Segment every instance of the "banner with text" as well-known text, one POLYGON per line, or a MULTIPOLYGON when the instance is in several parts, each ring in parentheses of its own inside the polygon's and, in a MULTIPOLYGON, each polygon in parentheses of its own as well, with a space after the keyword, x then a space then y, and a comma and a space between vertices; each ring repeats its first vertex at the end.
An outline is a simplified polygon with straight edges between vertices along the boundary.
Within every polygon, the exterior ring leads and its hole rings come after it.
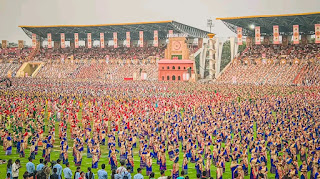
POLYGON ((32 34, 32 48, 36 48, 37 43, 36 40, 36 34, 32 34))
POLYGON ((65 48, 65 34, 63 33, 61 33, 61 48, 65 48))
POLYGON ((158 32, 156 29, 154 32, 154 47, 158 47, 158 32))
POLYGON ((237 29, 237 35, 238 45, 242 45, 243 44, 242 37, 242 29, 243 28, 239 27, 237 29))
POLYGON ((117 40, 117 32, 114 32, 113 34, 114 44, 114 48, 117 48, 118 47, 117 40))
POLYGON ((87 36, 88 49, 89 48, 93 47, 92 46, 91 33, 88 33, 87 36))
POLYGON ((52 37, 51 33, 48 33, 47 36, 47 44, 48 42, 47 46, 48 48, 52 48, 52 37))
POLYGON ((320 43, 320 24, 315 24, 315 43, 320 43))
POLYGON ((256 28, 255 26, 255 44, 261 44, 260 28, 258 25, 256 28))
POLYGON ((126 32, 126 47, 130 47, 130 32, 126 32))
POLYGON ((101 48, 105 48, 104 35, 104 33, 100 33, 100 46, 101 48))
POLYGON ((75 40, 74 44, 75 42, 75 48, 79 48, 79 37, 78 33, 75 33, 74 36, 75 40))
POLYGON ((299 25, 293 25, 293 43, 295 44, 299 44, 299 25))
POLYGON ((143 31, 139 31, 139 37, 140 43, 140 47, 143 47, 144 43, 143 45, 144 41, 143 36, 143 31))
POLYGON ((279 26, 278 25, 274 25, 273 28, 273 44, 279 44, 280 43, 279 36, 279 26))

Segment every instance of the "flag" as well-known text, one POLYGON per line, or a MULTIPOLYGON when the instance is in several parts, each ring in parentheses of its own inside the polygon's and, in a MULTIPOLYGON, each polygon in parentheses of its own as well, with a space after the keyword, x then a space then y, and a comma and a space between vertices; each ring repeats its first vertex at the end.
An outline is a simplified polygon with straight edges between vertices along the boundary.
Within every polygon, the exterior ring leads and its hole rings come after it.
POLYGON ((299 25, 293 25, 293 43, 295 44, 299 44, 299 25))
POLYGON ((258 25, 256 28, 255 26, 255 44, 261 44, 260 28, 258 25))
POLYGON ((51 33, 49 33, 47 34, 48 46, 47 44, 48 48, 52 48, 52 38, 51 33))
POLYGON ((126 47, 130 47, 130 32, 126 32, 126 47))
POLYGON ((104 35, 104 33, 100 33, 100 46, 101 48, 105 48, 104 35))
POLYGON ((242 28, 240 27, 237 28, 237 33, 238 45, 242 45, 243 44, 242 39, 242 28))
POLYGON ((87 36, 87 44, 88 42, 87 48, 91 48, 92 46, 91 33, 88 33, 87 36))
POLYGON ((144 40, 143 39, 144 35, 143 37, 143 31, 139 31, 139 35, 140 47, 143 47, 144 43, 143 45, 144 41, 143 43, 144 40))
POLYGON ((117 40, 117 32, 114 32, 113 34, 114 44, 114 48, 117 48, 118 47, 117 40))
POLYGON ((75 33, 74 36, 75 40, 74 44, 75 42, 75 48, 79 48, 79 38, 78 33, 75 33))
POLYGON ((36 34, 32 34, 32 48, 36 48, 36 34))
POLYGON ((277 25, 273 26, 273 44, 279 44, 280 43, 279 38, 279 27, 280 26, 277 25))
POLYGON ((61 48, 65 48, 65 34, 63 33, 60 34, 61 40, 61 48))
POLYGON ((320 43, 320 24, 315 24, 315 43, 320 43))
POLYGON ((158 31, 156 30, 154 30, 154 47, 158 47, 158 31))

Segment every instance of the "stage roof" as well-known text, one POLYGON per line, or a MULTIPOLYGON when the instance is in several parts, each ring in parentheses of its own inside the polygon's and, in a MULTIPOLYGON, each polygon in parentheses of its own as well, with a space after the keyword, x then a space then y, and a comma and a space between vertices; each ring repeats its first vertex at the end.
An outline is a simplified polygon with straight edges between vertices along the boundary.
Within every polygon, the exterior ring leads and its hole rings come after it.
POLYGON ((217 18, 217 20, 221 20, 229 29, 235 33, 237 33, 237 27, 243 27, 243 36, 254 36, 254 29, 249 28, 251 25, 260 26, 261 35, 263 36, 268 35, 273 36, 273 25, 278 25, 279 27, 280 35, 293 35, 293 25, 299 25, 299 33, 302 34, 311 35, 315 34, 315 24, 320 24, 320 12, 313 12, 311 13, 290 14, 274 15, 267 15, 251 16, 235 17, 221 18, 217 18))
POLYGON ((146 22, 132 23, 110 24, 88 25, 63 25, 41 26, 18 26, 26 33, 30 39, 33 33, 37 34, 37 37, 41 37, 41 40, 45 40, 47 38, 47 34, 51 33, 53 41, 60 41, 60 33, 65 33, 65 40, 69 41, 74 39, 74 33, 79 33, 79 40, 86 40, 87 36, 87 33, 92 33, 92 40, 100 40, 100 33, 104 32, 105 40, 113 40, 113 32, 118 32, 117 36, 119 40, 126 40, 126 32, 130 31, 131 40, 139 40, 139 31, 144 31, 144 40, 152 40, 154 35, 154 30, 158 30, 158 35, 159 39, 167 39, 168 31, 172 29, 174 34, 187 34, 187 37, 194 38, 207 38, 207 35, 209 32, 196 28, 174 21, 157 21, 155 22, 146 22))

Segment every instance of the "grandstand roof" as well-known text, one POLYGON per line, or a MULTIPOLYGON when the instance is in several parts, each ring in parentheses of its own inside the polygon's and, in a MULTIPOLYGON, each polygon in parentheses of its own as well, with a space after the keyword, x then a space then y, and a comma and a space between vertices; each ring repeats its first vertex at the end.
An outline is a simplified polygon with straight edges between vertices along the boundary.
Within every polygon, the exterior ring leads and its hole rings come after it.
POLYGON ((278 25, 279 27, 280 35, 292 35, 293 31, 293 25, 299 25, 299 34, 313 35, 315 30, 315 24, 320 24, 320 12, 313 12, 311 13, 290 14, 274 15, 265 15, 251 16, 235 17, 221 18, 217 18, 217 20, 221 20, 229 29, 235 33, 237 33, 237 27, 243 27, 243 36, 254 36, 254 29, 250 29, 250 25, 260 26, 261 35, 273 35, 273 25, 278 25))
POLYGON ((126 40, 126 32, 130 31, 131 40, 139 40, 139 31, 144 31, 144 39, 149 40, 153 40, 154 30, 158 30, 158 35, 159 39, 167 39, 168 31, 172 29, 174 34, 182 33, 187 35, 187 37, 196 38, 207 38, 207 35, 209 32, 196 28, 174 21, 156 21, 154 22, 125 23, 117 24, 109 24, 87 25, 62 25, 40 26, 20 26, 25 33, 31 38, 33 33, 37 34, 37 37, 42 37, 40 38, 46 39, 48 33, 51 33, 53 41, 60 41, 60 33, 65 33, 65 37, 66 41, 73 40, 74 38, 74 33, 79 33, 79 40, 85 40, 87 37, 86 33, 92 33, 92 40, 100 40, 100 33, 104 32, 105 40, 113 40, 113 32, 118 32, 117 36, 119 40, 126 40))

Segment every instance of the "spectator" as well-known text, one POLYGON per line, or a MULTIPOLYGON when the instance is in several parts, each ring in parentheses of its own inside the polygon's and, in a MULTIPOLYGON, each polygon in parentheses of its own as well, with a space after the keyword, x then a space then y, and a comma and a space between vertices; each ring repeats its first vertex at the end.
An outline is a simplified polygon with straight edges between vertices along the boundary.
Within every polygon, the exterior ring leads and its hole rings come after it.
POLYGON ((81 173, 80 168, 81 167, 77 167, 76 171, 74 175, 74 179, 79 179, 80 177, 80 171, 81 173))
POLYGON ((62 173, 62 166, 60 164, 61 160, 59 158, 57 161, 57 165, 56 163, 53 167, 53 169, 56 168, 57 170, 57 174, 59 177, 59 179, 62 179, 61 175, 62 173))
POLYGON ((127 172, 127 169, 123 166, 125 165, 125 161, 121 160, 123 161, 120 161, 121 166, 116 170, 116 173, 120 175, 125 172, 127 172))
POLYGON ((50 175, 51 171, 50 167, 48 166, 48 162, 46 161, 44 161, 44 166, 43 170, 46 176, 45 178, 47 179, 50 175))
POLYGON ((116 171, 114 170, 112 170, 111 179, 115 179, 116 171))
POLYGON ((108 175, 106 171, 105 170, 105 164, 102 164, 101 167, 102 168, 98 171, 97 176, 98 174, 98 179, 107 179, 108 175))
POLYGON ((12 178, 11 174, 12 176, 12 159, 9 159, 7 165, 7 174, 10 174, 10 178, 12 178))
POLYGON ((69 169, 70 166, 68 161, 66 164, 66 169, 65 167, 63 171, 65 179, 72 179, 72 172, 70 168, 69 169))
POLYGON ((11 173, 7 173, 7 175, 6 179, 11 179, 11 173))
POLYGON ((207 172, 205 171, 203 171, 202 174, 202 178, 200 179, 207 179, 206 174, 207 176, 207 172))
POLYGON ((121 172, 123 173, 119 176, 123 179, 131 179, 132 177, 130 173, 128 172, 130 169, 129 165, 127 169, 125 172, 121 172))
POLYGON ((200 179, 201 178, 201 174, 199 173, 197 173, 196 177, 198 178, 196 179, 200 179))
POLYGON ((155 176, 154 172, 152 172, 149 177, 149 179, 155 179, 155 177, 153 176, 155 176))
POLYGON ((88 171, 85 175, 85 178, 88 179, 94 179, 94 173, 92 172, 90 167, 88 167, 88 171))
POLYGON ((35 172, 35 166, 32 162, 32 157, 27 158, 29 159, 29 161, 26 165, 26 169, 29 175, 30 176, 34 176, 35 172))
POLYGON ((165 175, 165 171, 163 170, 160 171, 161 177, 157 178, 160 179, 167 179, 167 177, 165 175))
POLYGON ((59 179, 59 175, 57 173, 57 168, 53 168, 53 173, 50 177, 50 179, 59 179))
POLYGON ((43 161, 43 159, 40 159, 40 163, 37 165, 36 170, 38 172, 42 170, 44 166, 43 161))
POLYGON ((180 175, 177 179, 184 179, 184 171, 182 169, 181 173, 181 177, 180 175))
POLYGON ((81 171, 80 174, 80 178, 78 179, 85 179, 85 172, 81 171))
POLYGON ((137 173, 134 177, 134 179, 143 179, 144 178, 142 174, 141 173, 141 168, 138 168, 137 171, 137 173))

